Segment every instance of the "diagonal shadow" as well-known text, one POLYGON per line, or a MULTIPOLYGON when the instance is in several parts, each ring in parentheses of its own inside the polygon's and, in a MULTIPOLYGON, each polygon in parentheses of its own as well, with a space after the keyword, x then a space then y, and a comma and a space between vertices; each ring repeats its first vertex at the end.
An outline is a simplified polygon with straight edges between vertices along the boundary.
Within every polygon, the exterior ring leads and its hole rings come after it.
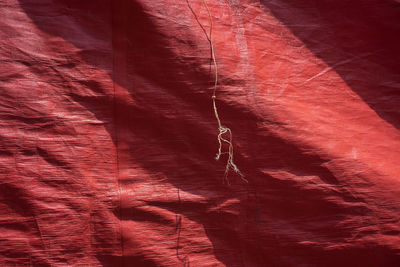
POLYGON ((298 38, 302 41, 313 54, 321 59, 343 79, 352 90, 356 93, 383 119, 398 129, 400 129, 400 73, 399 49, 400 45, 400 4, 393 0, 371 0, 339 1, 323 0, 319 1, 273 0, 262 0, 261 3, 298 38))
MULTIPOLYGON (((40 29, 52 36, 58 36, 82 49, 81 56, 88 64, 108 71, 114 67, 114 73, 110 73, 110 78, 128 92, 125 98, 116 98, 116 121, 110 123, 109 114, 104 112, 104 107, 113 107, 113 97, 99 99, 91 96, 83 96, 71 90, 70 97, 92 112, 101 121, 106 122, 106 128, 115 143, 117 126, 119 140, 124 143, 126 157, 150 173, 162 173, 177 189, 206 198, 207 203, 164 203, 148 202, 149 205, 159 206, 186 217, 204 226, 209 240, 213 243, 215 256, 227 266, 237 266, 238 253, 245 250, 247 258, 253 258, 253 266, 265 266, 271 263, 281 267, 288 260, 276 255, 296 255, 301 259, 310 259, 311 254, 318 253, 323 258, 328 259, 348 254, 360 258, 358 252, 347 251, 334 253, 325 251, 321 248, 311 248, 292 245, 297 242, 292 233, 301 219, 325 217, 334 219, 327 221, 321 232, 328 233, 326 239, 337 237, 345 238, 351 236, 351 229, 336 229, 331 221, 340 221, 344 215, 361 215, 367 213, 366 209, 349 208, 338 205, 329 200, 326 195, 333 195, 347 202, 360 203, 364 201, 339 190, 326 191, 322 190, 310 191, 300 187, 294 182, 277 180, 261 171, 265 168, 284 170, 298 176, 316 176, 325 184, 335 188, 339 183, 334 175, 323 164, 328 160, 316 154, 307 153, 306 149, 288 143, 278 136, 268 135, 259 129, 258 124, 264 120, 244 107, 236 106, 228 102, 219 103, 225 121, 235 133, 235 142, 240 148, 237 152, 237 162, 251 183, 246 189, 235 181, 230 189, 222 187, 223 166, 213 160, 216 146, 215 123, 211 108, 210 96, 204 88, 210 87, 212 80, 201 66, 209 63, 209 57, 183 60, 170 48, 169 37, 164 35, 162 29, 141 5, 134 1, 125 1, 103 4, 88 0, 83 4, 79 1, 40 1, 18 0, 25 12, 40 29), (102 35, 95 22, 101 25, 112 24, 114 49, 116 54, 114 62, 99 59, 97 55, 85 50, 93 39, 81 40, 70 31, 62 30, 64 24, 73 29, 82 29, 90 36, 102 35), (222 210, 215 212, 210 210, 232 198, 238 198, 241 204, 237 216, 222 210), (270 218, 289 223, 285 229, 271 228, 270 218), (61 24, 49 16, 61 13, 65 15, 61 24), (112 5, 113 23, 109 20, 111 16, 103 9, 112 5), (244 226, 239 231, 231 221, 244 226), (172 116, 164 111, 173 111, 172 116), (224 248, 233 248, 229 252, 224 248), (239 221, 244 217, 245 223, 239 221)), ((135 207, 123 207, 118 219, 158 221, 159 217, 142 214, 138 219, 135 207)), ((150 261, 141 262, 140 257, 132 257, 133 261, 149 267, 157 264, 150 261)), ((117 261, 114 256, 98 255, 99 259, 106 261, 117 261)), ((97 83, 90 83, 88 87, 101 93, 101 89, 97 83)), ((233 80, 237 86, 245 83, 239 80, 233 80)), ((192 44, 190 49, 197 50, 197 46, 192 44)), ((316 233, 309 238, 318 238, 316 233)))

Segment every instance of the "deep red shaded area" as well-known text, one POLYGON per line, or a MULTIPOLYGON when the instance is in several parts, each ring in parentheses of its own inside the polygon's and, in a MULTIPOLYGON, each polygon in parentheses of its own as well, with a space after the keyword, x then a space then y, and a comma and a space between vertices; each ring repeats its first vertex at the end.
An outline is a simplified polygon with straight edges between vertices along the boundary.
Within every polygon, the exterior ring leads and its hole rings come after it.
POLYGON ((230 187, 223 183, 226 157, 216 161, 218 131, 211 100, 215 70, 210 60, 209 17, 201 0, 163 1, 137 0, 129 1, 6 0, 0 3, 0 170, 2 174, 0 184, 0 264, 6 266, 379 266, 400 266, 400 260, 400 113, 400 75, 399 71, 400 23, 400 4, 395 0, 337 1, 275 1, 229 0, 207 1, 214 21, 212 38, 219 72, 217 103, 223 124, 232 128, 236 163, 249 182, 245 182, 232 172, 229 176, 230 187))

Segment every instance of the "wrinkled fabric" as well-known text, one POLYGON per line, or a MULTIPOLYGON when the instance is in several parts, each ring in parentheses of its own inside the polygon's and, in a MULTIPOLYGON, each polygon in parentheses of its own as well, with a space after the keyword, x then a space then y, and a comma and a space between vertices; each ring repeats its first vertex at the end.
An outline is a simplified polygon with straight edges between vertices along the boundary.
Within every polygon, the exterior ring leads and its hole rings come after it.
POLYGON ((207 11, 201 0, 101 0, 1 0, 0 5, 0 174, 0 264, 4 266, 400 266, 400 61, 400 2, 393 0, 318 1, 296 0, 223 0, 207 1, 213 20, 211 39, 218 68, 217 106, 223 124, 232 130, 235 162, 249 183, 231 171, 228 177, 230 185, 223 181, 227 155, 216 161, 218 128, 211 102, 215 73, 210 54, 210 22, 207 11))

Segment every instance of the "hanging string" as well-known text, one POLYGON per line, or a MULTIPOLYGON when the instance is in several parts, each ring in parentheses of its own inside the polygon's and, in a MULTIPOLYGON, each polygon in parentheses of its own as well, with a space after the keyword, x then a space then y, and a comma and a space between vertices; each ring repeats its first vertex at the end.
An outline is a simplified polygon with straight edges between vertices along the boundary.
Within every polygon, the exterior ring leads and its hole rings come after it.
POLYGON ((227 127, 222 125, 221 120, 218 113, 216 102, 216 94, 218 82, 218 68, 215 56, 214 48, 212 39, 213 21, 211 13, 209 8, 205 0, 202 0, 203 4, 205 7, 208 13, 210 24, 210 29, 208 39, 210 44, 211 54, 215 72, 215 78, 212 99, 213 108, 216 120, 217 120, 219 133, 217 138, 219 145, 218 152, 216 155, 216 160, 219 160, 222 154, 228 154, 224 177, 224 181, 229 185, 229 181, 228 176, 230 168, 231 169, 240 175, 242 180, 248 183, 248 181, 240 171, 237 166, 234 162, 234 151, 232 139, 232 133, 231 129, 227 127), (228 144, 228 152, 222 152, 223 147, 223 143, 228 144), (226 135, 228 136, 226 139, 226 135))

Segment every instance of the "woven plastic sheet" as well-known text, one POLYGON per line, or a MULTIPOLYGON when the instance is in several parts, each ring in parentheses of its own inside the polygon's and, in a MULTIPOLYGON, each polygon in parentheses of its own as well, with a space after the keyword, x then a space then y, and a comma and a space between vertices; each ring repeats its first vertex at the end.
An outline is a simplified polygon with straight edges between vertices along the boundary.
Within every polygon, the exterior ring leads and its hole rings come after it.
POLYGON ((0 5, 0 261, 2 266, 362 266, 400 266, 400 92, 399 58, 400 36, 400 4, 393 0, 318 1, 296 0, 210 0, 206 2, 213 20, 212 43, 218 68, 217 104, 222 124, 232 130, 235 163, 248 181, 231 171, 224 181, 227 153, 216 162, 218 126, 211 106, 215 74, 210 47, 210 20, 203 0, 122 0, 118 1, 36 0, 1 0, 0 5))

